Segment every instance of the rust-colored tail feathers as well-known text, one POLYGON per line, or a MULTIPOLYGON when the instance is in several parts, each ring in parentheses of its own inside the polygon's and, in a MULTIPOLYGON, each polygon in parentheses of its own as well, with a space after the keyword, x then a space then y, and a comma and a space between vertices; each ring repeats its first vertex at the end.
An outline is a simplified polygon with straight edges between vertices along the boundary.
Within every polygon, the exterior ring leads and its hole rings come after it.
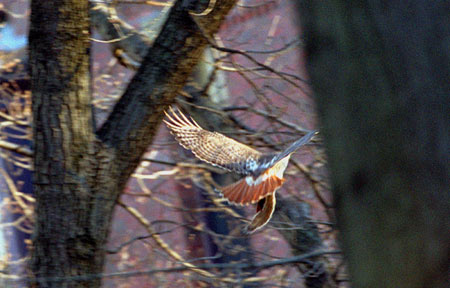
POLYGON ((235 183, 222 188, 223 197, 227 199, 231 203, 240 205, 244 205, 258 203, 257 208, 257 213, 253 218, 250 224, 246 226, 244 232, 248 234, 252 233, 266 225, 268 223, 272 216, 276 202, 275 195, 276 190, 282 185, 285 180, 273 175, 266 178, 258 184, 258 180, 252 180, 252 176, 248 176, 235 183), (246 180, 250 178, 250 181, 246 180))
POLYGON ((253 204, 273 193, 277 189, 284 183, 285 179, 281 179, 275 176, 269 177, 260 183, 251 185, 247 181, 247 179, 253 176, 248 176, 238 181, 221 189, 222 191, 223 197, 233 204, 244 205, 253 204))

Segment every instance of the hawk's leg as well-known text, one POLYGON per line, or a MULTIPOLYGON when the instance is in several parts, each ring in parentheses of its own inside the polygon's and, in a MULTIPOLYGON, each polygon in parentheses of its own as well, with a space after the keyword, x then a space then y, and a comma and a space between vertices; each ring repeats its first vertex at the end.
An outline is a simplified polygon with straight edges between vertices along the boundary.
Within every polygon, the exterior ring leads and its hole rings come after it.
POLYGON ((272 194, 260 200, 257 205, 257 209, 258 213, 254 216, 251 222, 246 228, 246 232, 248 233, 252 233, 257 230, 261 228, 267 224, 271 218, 274 211, 275 206, 276 202, 275 193, 272 194))

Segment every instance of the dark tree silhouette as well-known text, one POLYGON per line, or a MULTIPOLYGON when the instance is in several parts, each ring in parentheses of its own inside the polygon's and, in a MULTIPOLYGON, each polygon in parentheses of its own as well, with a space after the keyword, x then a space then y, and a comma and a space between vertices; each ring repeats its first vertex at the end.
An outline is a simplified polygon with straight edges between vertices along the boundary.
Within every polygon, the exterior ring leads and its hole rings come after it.
POLYGON ((308 68, 316 98, 328 155, 339 226, 342 233, 342 241, 355 287, 449 287, 450 259, 450 202, 449 183, 450 111, 449 107, 450 79, 450 53, 448 4, 444 1, 418 1, 366 1, 362 2, 336 1, 300 1, 299 8, 305 34, 308 68))

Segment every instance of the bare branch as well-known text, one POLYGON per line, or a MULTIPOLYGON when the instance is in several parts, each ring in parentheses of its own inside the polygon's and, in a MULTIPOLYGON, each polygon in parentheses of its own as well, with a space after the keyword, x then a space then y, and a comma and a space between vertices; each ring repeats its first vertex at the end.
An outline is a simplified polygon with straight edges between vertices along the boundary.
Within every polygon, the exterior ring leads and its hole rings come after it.
POLYGON ((1 140, 0 141, 0 148, 8 150, 14 152, 18 153, 25 156, 31 157, 33 156, 33 152, 27 147, 12 143, 7 141, 1 140))
MULTIPOLYGON (((37 278, 15 277, 11 276, 7 277, 2 277, 9 283, 17 283, 19 282, 32 283, 44 281, 49 282, 79 281, 83 281, 101 278, 114 278, 118 277, 123 278, 133 277, 145 275, 151 275, 157 273, 170 273, 191 270, 191 268, 187 266, 178 266, 176 267, 144 270, 144 271, 119 272, 111 273, 105 273, 88 275, 84 275, 68 277, 59 277, 37 278)), ((320 256, 334 254, 341 254, 341 250, 319 250, 310 253, 276 260, 253 263, 230 263, 208 264, 202 264, 194 266, 205 271, 215 269, 226 269, 231 268, 241 270, 253 268, 257 268, 262 269, 280 265, 283 265, 295 263, 303 263, 308 259, 320 256)), ((225 279, 217 278, 216 282, 225 279)), ((262 280, 258 277, 254 277, 258 281, 262 280)), ((239 283, 239 282, 235 280, 230 283, 239 283)), ((248 281, 241 281, 240 283, 246 282, 248 281)), ((244 280, 250 279, 249 277, 244 280)))

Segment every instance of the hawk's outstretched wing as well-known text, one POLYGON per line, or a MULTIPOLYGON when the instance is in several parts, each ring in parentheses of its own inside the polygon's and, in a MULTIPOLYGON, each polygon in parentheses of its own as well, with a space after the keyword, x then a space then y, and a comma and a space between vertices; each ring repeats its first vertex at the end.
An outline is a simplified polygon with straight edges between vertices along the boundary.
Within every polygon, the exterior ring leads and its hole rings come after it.
POLYGON ((219 133, 205 130, 198 125, 192 118, 188 119, 181 111, 175 112, 171 107, 170 110, 172 116, 165 112, 169 121, 163 120, 170 129, 178 141, 183 147, 192 151, 196 157, 208 163, 228 170, 247 175, 257 169, 258 164, 257 160, 263 155, 260 152, 248 146, 238 142, 219 133))

